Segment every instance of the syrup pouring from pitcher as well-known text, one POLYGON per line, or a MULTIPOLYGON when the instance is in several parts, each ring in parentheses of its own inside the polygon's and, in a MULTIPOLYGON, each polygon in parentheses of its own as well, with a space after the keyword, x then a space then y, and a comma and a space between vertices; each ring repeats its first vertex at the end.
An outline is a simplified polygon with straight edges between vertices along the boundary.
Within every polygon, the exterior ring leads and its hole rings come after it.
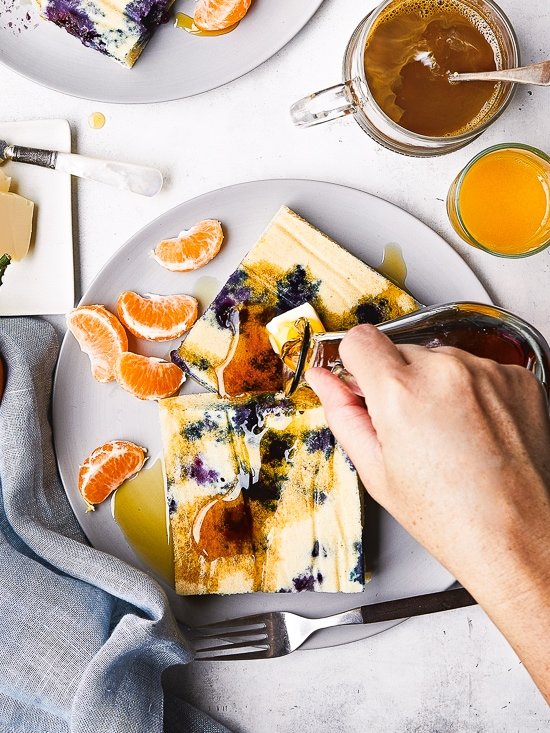
MULTIPOLYGON (((426 307, 394 320, 377 325, 378 329, 384 333, 396 344, 414 344, 432 348, 444 346, 457 347, 477 356, 491 359, 502 364, 515 364, 530 370, 542 384, 548 397, 550 380, 550 347, 540 332, 520 317, 498 307, 474 302, 456 302, 426 307)), ((287 382, 286 392, 291 395, 299 385, 304 384, 304 372, 313 367, 326 367, 346 383, 355 394, 363 395, 354 378, 344 367, 339 357, 339 346, 346 332, 313 334, 305 318, 303 323, 295 324, 301 336, 300 341, 285 345, 282 354, 287 382)))

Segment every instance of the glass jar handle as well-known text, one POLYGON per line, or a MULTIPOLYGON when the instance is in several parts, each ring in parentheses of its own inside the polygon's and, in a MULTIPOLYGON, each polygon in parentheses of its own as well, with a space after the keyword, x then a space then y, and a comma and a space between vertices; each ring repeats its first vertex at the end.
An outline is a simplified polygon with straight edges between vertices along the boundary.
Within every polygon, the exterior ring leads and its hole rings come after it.
POLYGON ((290 112, 293 123, 300 127, 307 127, 326 122, 354 112, 356 108, 356 101, 349 81, 311 94, 294 103, 291 107, 290 112))

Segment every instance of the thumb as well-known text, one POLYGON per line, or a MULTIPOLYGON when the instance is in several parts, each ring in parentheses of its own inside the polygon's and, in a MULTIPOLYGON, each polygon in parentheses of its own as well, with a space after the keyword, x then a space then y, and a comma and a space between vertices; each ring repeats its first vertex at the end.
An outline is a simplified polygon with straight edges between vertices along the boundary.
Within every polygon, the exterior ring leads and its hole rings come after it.
POLYGON ((314 368, 307 371, 305 375, 306 380, 319 398, 323 406, 328 424, 335 436, 350 458, 359 473, 365 487, 370 493, 377 494, 376 488, 384 481, 384 468, 380 445, 369 415, 363 400, 352 392, 341 380, 323 368, 314 368))

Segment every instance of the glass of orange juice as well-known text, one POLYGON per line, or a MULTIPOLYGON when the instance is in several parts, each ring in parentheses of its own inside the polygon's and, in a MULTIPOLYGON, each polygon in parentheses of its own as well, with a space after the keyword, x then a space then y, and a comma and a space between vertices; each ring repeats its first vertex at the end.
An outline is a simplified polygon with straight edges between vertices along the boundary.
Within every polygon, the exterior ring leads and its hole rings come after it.
POLYGON ((514 258, 528 256, 540 251, 550 244, 550 157, 538 149, 519 143, 509 143, 493 146, 483 151, 470 161, 453 182, 447 197, 447 211, 453 228, 468 243, 497 256, 514 258))

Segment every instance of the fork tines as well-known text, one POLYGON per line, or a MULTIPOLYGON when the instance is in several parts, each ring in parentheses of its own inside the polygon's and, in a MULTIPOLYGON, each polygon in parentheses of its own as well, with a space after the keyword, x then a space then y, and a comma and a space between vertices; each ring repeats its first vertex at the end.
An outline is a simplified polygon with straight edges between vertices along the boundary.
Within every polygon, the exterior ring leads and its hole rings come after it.
POLYGON ((202 627, 194 628, 189 635, 195 649, 196 654, 195 659, 199 661, 241 660, 264 658, 269 655, 269 644, 265 620, 260 621, 251 616, 247 621, 240 624, 231 621, 215 623, 202 627), (216 641, 224 643, 211 644, 216 641))

